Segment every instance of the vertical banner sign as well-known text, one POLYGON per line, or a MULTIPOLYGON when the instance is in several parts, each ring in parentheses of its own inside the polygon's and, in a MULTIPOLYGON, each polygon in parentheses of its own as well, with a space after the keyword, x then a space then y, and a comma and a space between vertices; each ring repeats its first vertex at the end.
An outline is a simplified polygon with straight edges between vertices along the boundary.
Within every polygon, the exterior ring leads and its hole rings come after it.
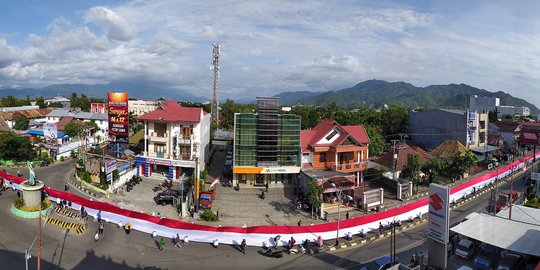
POLYGON ((46 123, 43 125, 43 129, 45 140, 45 144, 53 146, 56 146, 58 142, 57 135, 57 128, 56 124, 50 123, 46 123))
POLYGON ((128 93, 108 92, 108 110, 109 132, 109 149, 116 153, 118 158, 124 150, 127 149, 129 132, 128 100, 128 93))
POLYGON ((448 244, 449 230, 449 197, 450 189, 446 186, 431 183, 429 186, 429 202, 428 225, 428 236, 435 241, 444 245, 448 244))
POLYGON ((112 173, 113 171, 117 169, 117 163, 115 159, 111 160, 106 162, 105 170, 106 174, 112 173))

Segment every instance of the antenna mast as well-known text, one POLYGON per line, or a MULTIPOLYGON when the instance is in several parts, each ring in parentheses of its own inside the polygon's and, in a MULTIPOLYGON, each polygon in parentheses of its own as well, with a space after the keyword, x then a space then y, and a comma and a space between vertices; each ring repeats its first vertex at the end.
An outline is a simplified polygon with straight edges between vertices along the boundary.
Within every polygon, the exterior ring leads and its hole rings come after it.
POLYGON ((212 60, 212 66, 210 67, 213 72, 212 76, 213 84, 211 110, 211 122, 217 126, 219 126, 219 112, 218 89, 219 67, 220 47, 218 43, 213 43, 212 60))

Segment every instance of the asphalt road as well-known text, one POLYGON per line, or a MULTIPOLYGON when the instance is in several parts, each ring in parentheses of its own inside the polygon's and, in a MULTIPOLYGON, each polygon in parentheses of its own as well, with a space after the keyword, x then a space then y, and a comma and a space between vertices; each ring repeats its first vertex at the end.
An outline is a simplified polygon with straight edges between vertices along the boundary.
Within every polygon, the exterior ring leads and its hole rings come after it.
MULTIPOLYGON (((234 247, 224 245, 214 250, 209 244, 190 243, 188 247, 180 248, 173 248, 169 239, 165 239, 167 244, 163 253, 158 250, 150 235, 138 232, 127 235, 120 229, 110 225, 105 227, 105 233, 97 246, 92 237, 97 229, 95 223, 91 222, 86 233, 80 236, 76 236, 59 227, 47 224, 43 230, 42 253, 42 269, 177 269, 181 268, 210 269, 358 269, 361 264, 389 253, 390 245, 389 239, 377 240, 364 246, 311 256, 307 255, 286 255, 280 259, 267 258, 257 253, 261 248, 248 247, 246 256, 234 247)), ((0 196, 0 269, 24 269, 24 252, 37 234, 38 222, 34 220, 26 220, 15 217, 9 212, 10 203, 16 195, 11 191, 0 196)), ((422 225, 399 234, 396 238, 397 247, 397 256, 407 263, 413 252, 426 251, 426 225, 422 225)), ((65 163, 36 170, 38 177, 42 174, 47 186, 62 189, 68 172, 73 164, 65 163)), ((451 212, 452 218, 450 224, 460 221, 471 212, 487 212, 489 193, 451 212)), ((36 269, 37 250, 35 245, 30 251, 33 257, 29 260, 30 269, 36 269)), ((455 270, 461 261, 450 261, 450 268, 455 270)), ((522 190, 522 185, 515 183, 513 189, 522 190)), ((500 189, 510 189, 508 185, 500 189)))

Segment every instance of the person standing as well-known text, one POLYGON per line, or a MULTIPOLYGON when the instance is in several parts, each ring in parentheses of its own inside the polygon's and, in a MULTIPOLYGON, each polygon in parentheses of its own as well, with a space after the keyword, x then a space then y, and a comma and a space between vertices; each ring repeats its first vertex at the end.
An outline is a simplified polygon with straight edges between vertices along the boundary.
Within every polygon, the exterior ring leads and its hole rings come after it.
POLYGON ((301 220, 299 221, 298 222, 298 226, 301 226, 302 222, 301 220))
POLYGON ((96 233, 94 237, 96 244, 99 245, 99 233, 97 230, 96 233))
POLYGON ((162 251, 163 251, 165 243, 163 238, 161 238, 159 242, 159 250, 162 251))
POLYGON ((181 247, 181 242, 179 234, 177 233, 175 240, 175 246, 179 248, 181 247))
POLYGON ((215 239, 213 242, 213 246, 214 248, 218 248, 219 243, 218 239, 215 239))
POLYGON ((268 188, 269 188, 268 182, 265 183, 265 188, 266 192, 268 192, 268 188))
POLYGON ((278 245, 281 237, 282 236, 278 235, 274 238, 274 248, 277 248, 278 245))
POLYGON ((157 235, 156 231, 153 231, 151 235, 152 239, 157 241, 157 235))
POLYGON ((97 214, 97 218, 98 222, 101 222, 101 210, 99 210, 97 214))
POLYGON ((98 228, 99 234, 103 234, 104 229, 104 225, 101 221, 98 226, 98 228))
POLYGON ((245 253, 246 245, 246 241, 247 240, 243 239, 240 245, 241 250, 243 254, 247 254, 245 253))
POLYGON ((184 246, 188 246, 189 244, 189 239, 187 235, 185 237, 184 235, 183 242, 184 246))
POLYGON ((346 218, 348 221, 349 217, 349 212, 347 210, 346 214, 346 218))

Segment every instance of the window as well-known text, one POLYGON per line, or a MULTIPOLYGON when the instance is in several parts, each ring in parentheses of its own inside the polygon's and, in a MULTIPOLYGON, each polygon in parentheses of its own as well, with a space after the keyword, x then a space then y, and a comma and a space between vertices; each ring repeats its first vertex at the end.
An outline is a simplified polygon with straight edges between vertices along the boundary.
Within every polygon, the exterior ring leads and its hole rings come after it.
POLYGON ((324 138, 329 141, 330 140, 337 134, 337 131, 333 130, 329 135, 324 138))
POLYGON ((326 162, 326 152, 321 152, 319 155, 319 162, 322 163, 326 162))
POLYGON ((165 123, 154 123, 154 128, 156 133, 158 137, 165 137, 166 132, 167 128, 167 124, 165 123))
POLYGON ((309 153, 303 153, 303 156, 307 156, 305 157, 309 156, 309 153))
POLYGON ((486 127, 485 121, 481 121, 479 122, 480 124, 480 129, 485 129, 486 127))
POLYGON ((485 132, 479 132, 479 143, 484 143, 485 141, 485 132))

